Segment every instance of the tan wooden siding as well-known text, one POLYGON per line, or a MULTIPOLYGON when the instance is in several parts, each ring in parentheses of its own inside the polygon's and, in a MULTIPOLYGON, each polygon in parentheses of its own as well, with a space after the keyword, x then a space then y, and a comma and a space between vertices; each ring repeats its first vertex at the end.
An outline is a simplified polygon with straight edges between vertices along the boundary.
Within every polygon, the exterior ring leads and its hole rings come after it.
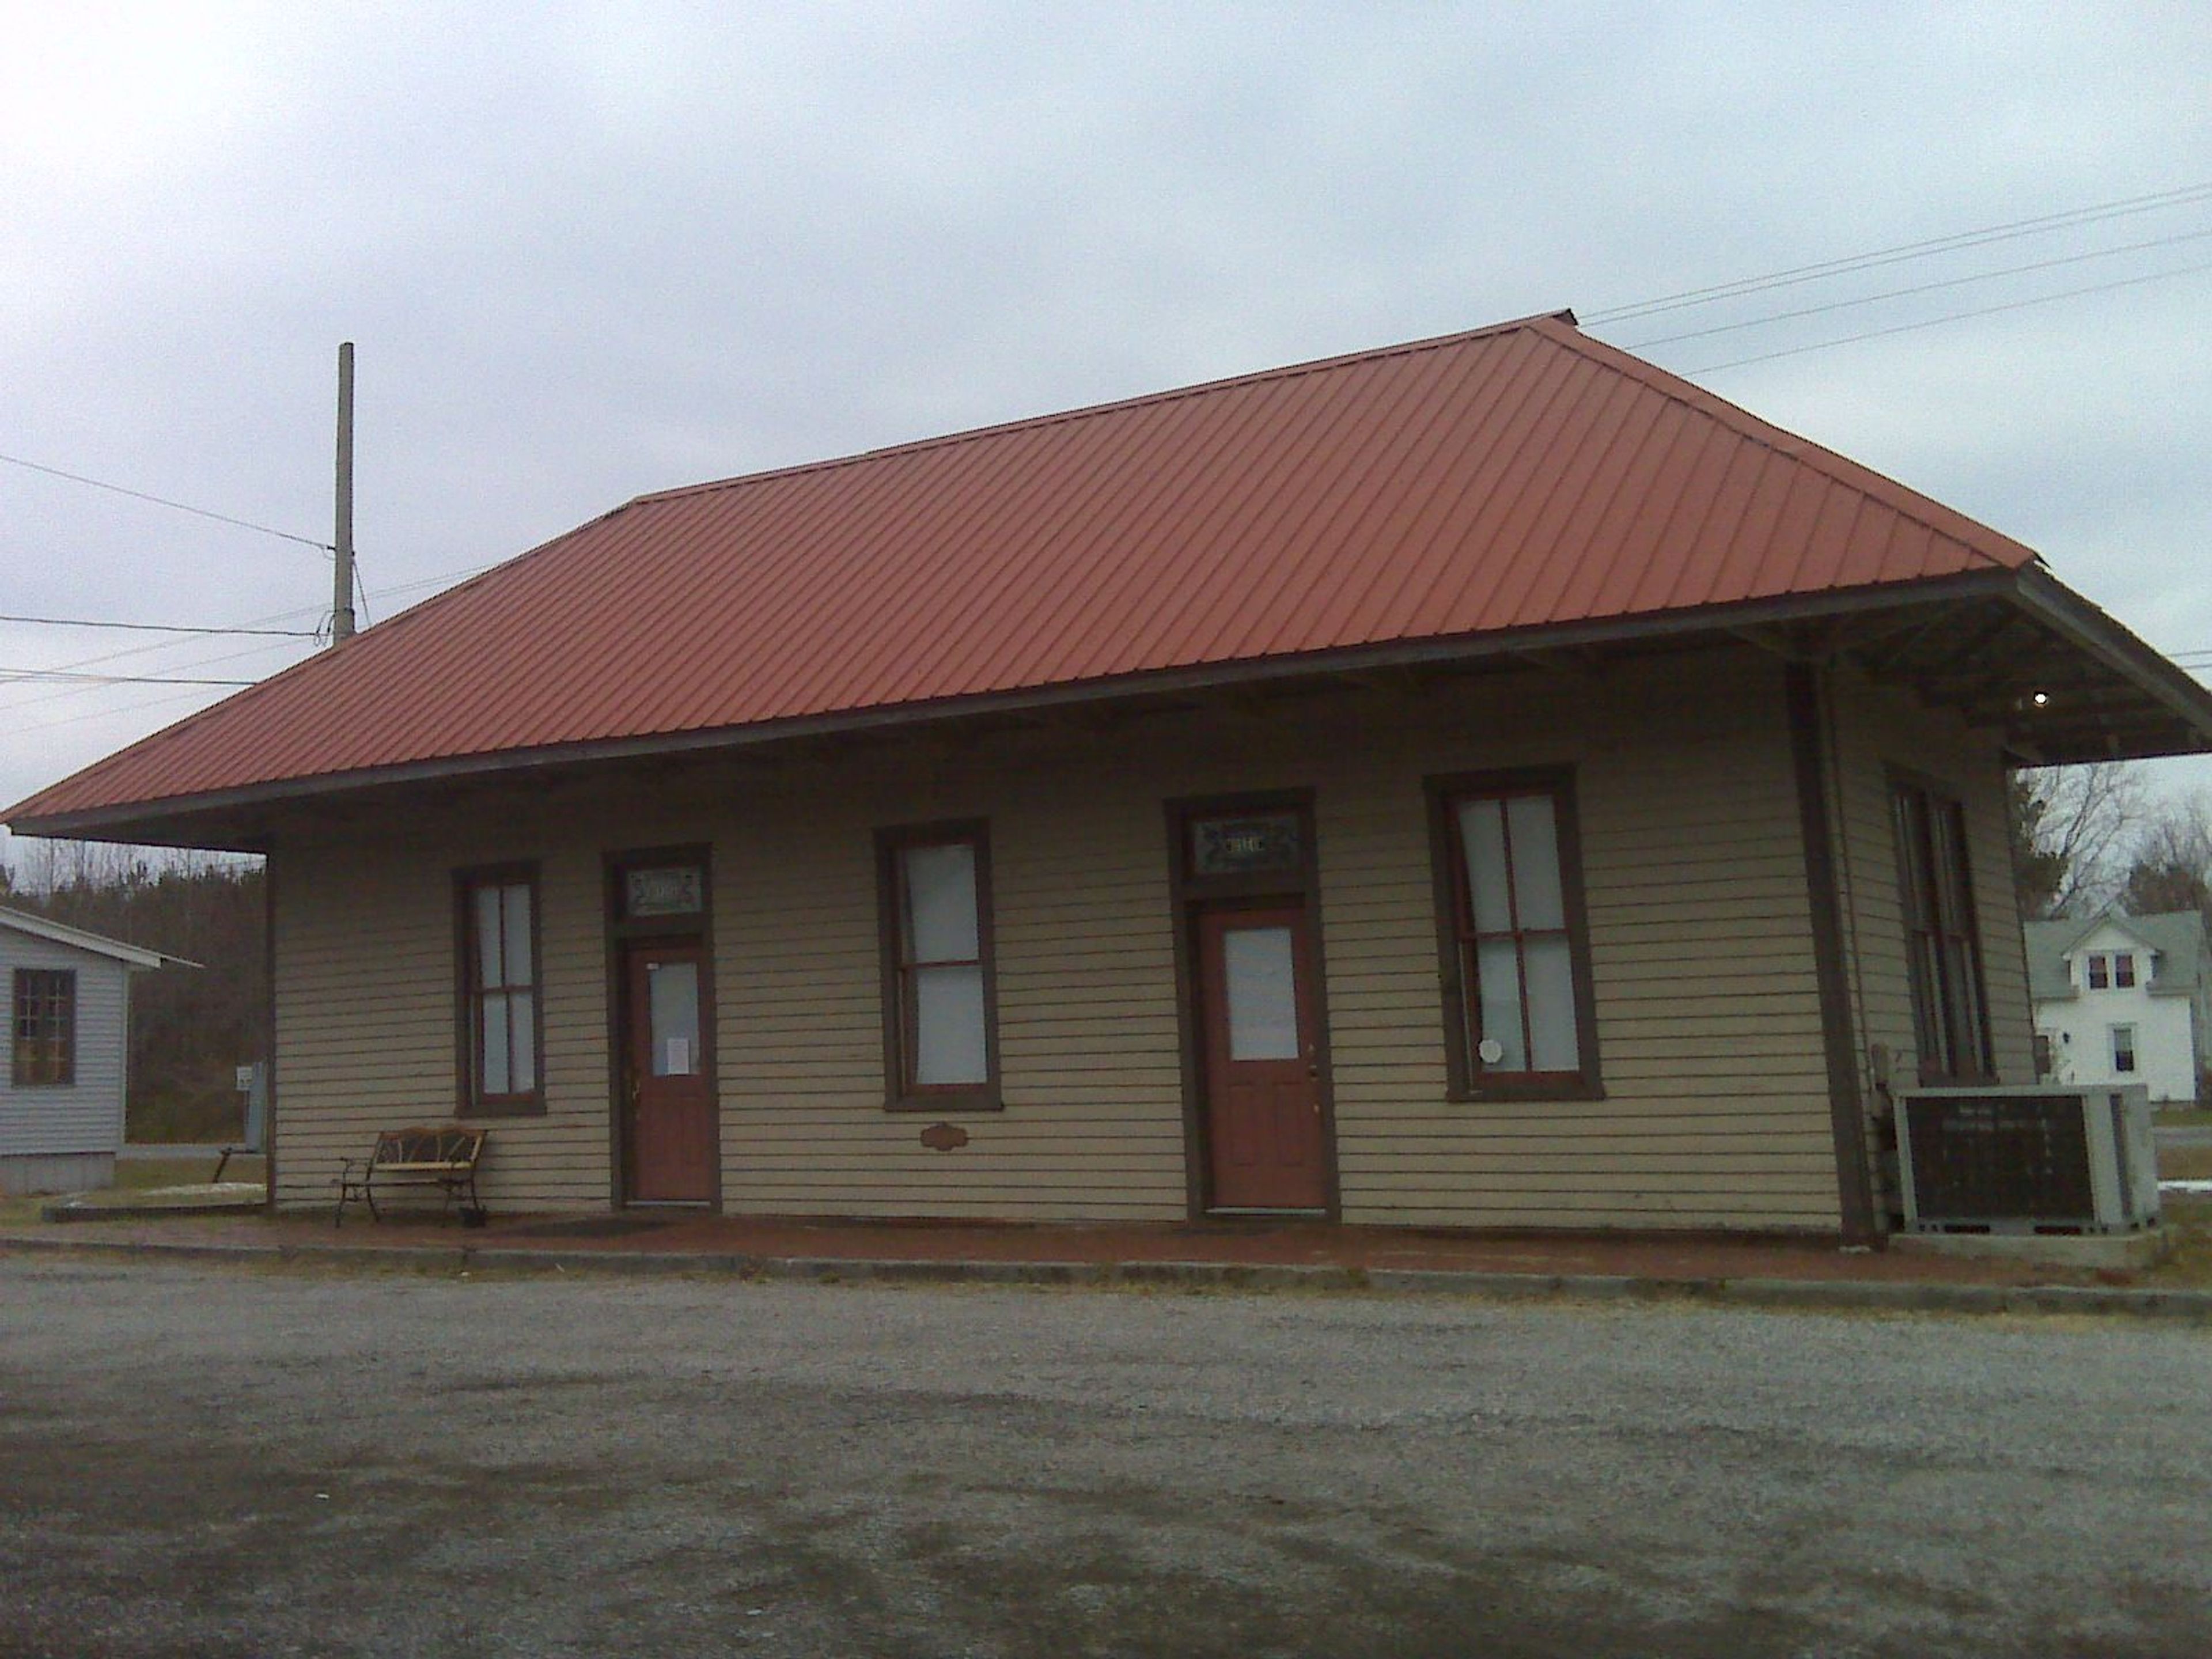
POLYGON ((547 849, 519 838, 494 848, 466 840, 409 837, 283 854, 276 861, 277 1202, 289 1206, 325 1201, 342 1162, 367 1156, 380 1129, 453 1120, 457 1106, 455 869, 490 860, 539 858, 546 1111, 543 1116, 477 1118, 491 1132, 479 1176, 486 1203, 507 1209, 604 1206, 609 1196, 604 937, 598 854, 586 848, 547 849))
POLYGON ((1527 719, 1511 687, 1464 710, 1465 738, 1375 753, 1334 774, 1321 796, 1321 844, 1340 1178, 1346 1220, 1428 1224, 1835 1228, 1838 1216, 1798 826, 1778 668, 1746 654, 1679 664, 1664 675, 1610 677, 1538 722, 1527 719), (1563 762, 1576 763, 1604 1099, 1535 1103, 1452 1103, 1446 1097, 1428 830, 1419 807, 1423 775, 1563 762))
POLYGON ((724 1207, 741 1212, 1172 1219, 1185 1213, 1181 1087, 1160 803, 1110 772, 1060 775, 1038 788, 986 763, 855 789, 846 781, 815 786, 720 832, 716 842, 724 1207), (957 1151, 932 1152, 919 1139, 934 1115, 885 1112, 874 830, 954 817, 988 819, 1003 1112, 948 1114, 969 1136, 957 1151))
POLYGON ((1881 1168, 1882 1077, 1895 1089, 1912 1086, 1917 1069, 1898 855, 1890 804, 1892 768, 1928 777, 1955 794, 1965 808, 1970 868, 1995 1066, 2000 1082, 2033 1082, 2033 1009, 2005 817, 2003 762, 1995 738, 1971 732, 1961 721, 1844 676, 1833 689, 1838 866, 1845 889, 1846 949, 1853 962, 1851 988, 1871 1154, 1881 1168))
POLYGON ((711 844, 723 1205, 731 1212, 1176 1220, 1186 1214, 1185 1119, 1164 801, 1288 787, 1314 793, 1342 1210, 1347 1221, 1439 1224, 1834 1228, 1839 1219, 1796 808, 1778 665, 1747 648, 1577 678, 1527 672, 1453 690, 1365 691, 920 746, 857 748, 826 764, 712 763, 624 783, 585 783, 520 808, 501 792, 410 815, 408 836, 277 854, 281 1200, 319 1201, 341 1158, 362 1155, 377 1127, 452 1114, 454 1057, 453 869, 466 864, 535 858, 543 869, 546 1115, 494 1121, 488 1197, 506 1207, 600 1206, 611 1191, 602 854, 624 847, 711 844), (1577 768, 1605 1097, 1591 1102, 1474 1104, 1448 1102, 1425 776, 1565 763, 1577 768), (957 817, 989 823, 1004 1111, 953 1115, 969 1142, 946 1153, 921 1144, 931 1115, 884 1111, 873 830, 957 817))

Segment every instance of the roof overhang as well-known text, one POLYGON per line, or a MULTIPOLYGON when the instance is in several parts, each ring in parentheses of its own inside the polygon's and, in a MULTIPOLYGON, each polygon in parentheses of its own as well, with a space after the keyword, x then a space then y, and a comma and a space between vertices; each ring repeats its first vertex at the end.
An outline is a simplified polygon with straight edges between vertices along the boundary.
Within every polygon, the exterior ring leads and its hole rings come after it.
POLYGON ((155 969, 167 964, 197 968, 203 964, 53 921, 42 916, 9 908, 0 908, 0 927, 54 944, 107 957, 136 969, 155 969))
POLYGON ((562 771, 628 760, 744 751, 849 734, 879 733, 1092 705, 1140 705, 1219 690, 1320 682, 1391 670, 1445 671, 1522 665, 1745 640, 1796 660, 1848 665, 1996 733, 2015 763, 2036 766, 2212 751, 2212 693, 2102 611, 2039 568, 1983 570, 1904 586, 1881 586, 1466 635, 1256 658, 960 697, 840 711, 732 726, 430 758, 403 764, 279 780, 197 794, 15 818, 15 834, 268 851, 277 820, 307 803, 360 804, 410 786, 562 771))

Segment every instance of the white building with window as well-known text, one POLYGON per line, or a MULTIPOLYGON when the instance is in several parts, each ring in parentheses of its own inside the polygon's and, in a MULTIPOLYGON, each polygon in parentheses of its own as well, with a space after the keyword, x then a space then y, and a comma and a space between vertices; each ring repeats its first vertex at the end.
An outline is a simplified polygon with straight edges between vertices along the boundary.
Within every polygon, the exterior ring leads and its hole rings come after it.
POLYGON ((2135 917, 2111 912, 2090 919, 2029 923, 2026 931, 2040 1061, 2052 1080, 2064 1084, 2142 1083, 2154 1103, 2179 1106, 2197 1103, 2204 1069, 2212 1062, 2212 956, 2203 917, 2192 911, 2135 917))
POLYGON ((13 909, 0 908, 0 968, 10 1000, 10 1054, 0 1080, 0 1194, 88 1189, 110 1184, 124 1135, 131 975, 170 961, 161 954, 13 909))

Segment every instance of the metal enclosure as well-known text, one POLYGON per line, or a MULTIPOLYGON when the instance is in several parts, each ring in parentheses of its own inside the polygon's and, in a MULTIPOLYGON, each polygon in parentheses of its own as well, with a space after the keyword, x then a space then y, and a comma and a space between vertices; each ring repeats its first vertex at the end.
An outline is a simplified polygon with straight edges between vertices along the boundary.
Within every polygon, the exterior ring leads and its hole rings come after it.
POLYGON ((2160 1224, 2154 1142, 2146 1088, 2129 1086, 1925 1088, 1898 1098, 1899 1167, 1907 1231, 1925 1233, 2103 1234, 2140 1231, 2160 1224))

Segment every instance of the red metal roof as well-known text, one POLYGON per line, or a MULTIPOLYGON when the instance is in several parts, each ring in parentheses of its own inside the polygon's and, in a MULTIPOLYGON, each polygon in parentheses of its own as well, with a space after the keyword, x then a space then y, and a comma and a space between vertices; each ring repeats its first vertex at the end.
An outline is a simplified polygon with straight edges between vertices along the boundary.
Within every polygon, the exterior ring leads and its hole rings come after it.
POLYGON ((1579 331, 1564 313, 824 462, 642 497, 104 760, 15 807, 9 817, 33 818, 550 745, 684 733, 1244 661, 1860 589, 2030 564, 2032 550, 1579 331))

